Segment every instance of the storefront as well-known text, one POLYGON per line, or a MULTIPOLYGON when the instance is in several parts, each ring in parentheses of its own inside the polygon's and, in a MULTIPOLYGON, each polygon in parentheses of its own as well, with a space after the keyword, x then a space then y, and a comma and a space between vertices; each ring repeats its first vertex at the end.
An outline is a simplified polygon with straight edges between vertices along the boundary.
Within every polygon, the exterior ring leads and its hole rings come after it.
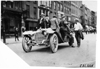
POLYGON ((2 24, 5 29, 6 35, 9 36, 14 35, 15 29, 13 28, 18 27, 19 31, 19 35, 21 35, 21 11, 17 11, 13 10, 4 9, 5 12, 3 13, 4 15, 2 17, 2 24))

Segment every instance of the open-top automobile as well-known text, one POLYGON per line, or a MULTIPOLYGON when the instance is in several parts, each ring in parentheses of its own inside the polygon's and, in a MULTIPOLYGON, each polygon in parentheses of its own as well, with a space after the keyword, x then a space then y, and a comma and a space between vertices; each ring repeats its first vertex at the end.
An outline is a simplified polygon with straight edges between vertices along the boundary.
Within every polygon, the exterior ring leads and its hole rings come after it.
POLYGON ((45 46, 43 45, 50 47, 50 48, 52 52, 53 53, 57 52, 58 48, 58 44, 61 43, 68 42, 70 47, 71 45, 72 47, 73 41, 72 40, 66 37, 66 39, 62 39, 62 36, 60 32, 57 32, 51 29, 51 28, 48 28, 44 29, 39 29, 36 31, 26 31, 23 33, 22 46, 23 50, 26 52, 30 52, 33 46, 43 46, 41 45, 45 46))

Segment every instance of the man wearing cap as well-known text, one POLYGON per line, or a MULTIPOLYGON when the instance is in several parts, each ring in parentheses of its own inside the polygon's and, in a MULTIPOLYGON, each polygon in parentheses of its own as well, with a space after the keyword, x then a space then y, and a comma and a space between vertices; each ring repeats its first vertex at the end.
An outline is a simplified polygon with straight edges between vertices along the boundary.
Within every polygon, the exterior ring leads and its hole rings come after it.
POLYGON ((77 42, 77 46, 80 47, 80 42, 81 44, 80 39, 80 38, 85 39, 83 37, 82 30, 83 28, 81 24, 80 24, 78 19, 75 19, 74 29, 75 31, 75 37, 77 42))
POLYGON ((46 28, 46 22, 45 15, 46 14, 42 13, 39 20, 38 21, 38 29, 41 28, 46 28))

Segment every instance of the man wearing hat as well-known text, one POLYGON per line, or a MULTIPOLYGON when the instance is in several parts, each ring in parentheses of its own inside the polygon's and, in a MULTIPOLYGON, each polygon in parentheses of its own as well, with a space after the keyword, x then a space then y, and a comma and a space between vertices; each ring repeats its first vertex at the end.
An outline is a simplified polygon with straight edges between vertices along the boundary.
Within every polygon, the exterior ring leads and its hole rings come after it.
POLYGON ((50 21, 51 23, 51 29, 53 29, 55 31, 59 32, 59 25, 56 15, 53 15, 53 16, 50 21))
MULTIPOLYGON (((64 39, 68 37, 72 43, 74 42, 74 40, 71 34, 69 33, 71 33, 69 23, 70 25, 70 23, 66 21, 66 16, 64 16, 66 15, 62 16, 60 24, 60 30, 63 40, 67 41, 64 39), (66 35, 67 37, 65 37, 66 35)), ((73 45, 72 46, 73 48, 73 45)))
POLYGON ((80 38, 84 39, 82 32, 83 27, 82 26, 79 22, 79 18, 78 20, 76 17, 74 27, 75 33, 75 37, 77 42, 77 46, 80 47, 80 42, 81 44, 80 38))
POLYGON ((46 28, 46 22, 45 15, 46 14, 42 13, 39 20, 38 21, 38 29, 41 28, 46 28))

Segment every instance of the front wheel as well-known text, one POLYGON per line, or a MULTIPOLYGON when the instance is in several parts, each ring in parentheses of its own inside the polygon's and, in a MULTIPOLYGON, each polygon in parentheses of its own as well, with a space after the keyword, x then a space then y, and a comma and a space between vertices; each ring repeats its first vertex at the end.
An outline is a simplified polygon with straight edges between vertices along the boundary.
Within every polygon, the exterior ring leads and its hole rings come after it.
POLYGON ((57 51, 58 47, 58 38, 56 34, 53 34, 50 38, 50 46, 52 53, 55 53, 57 51))
POLYGON ((31 51, 32 47, 33 46, 29 46, 28 41, 29 43, 29 38, 28 37, 24 37, 22 41, 22 47, 23 49, 26 53, 31 51))

